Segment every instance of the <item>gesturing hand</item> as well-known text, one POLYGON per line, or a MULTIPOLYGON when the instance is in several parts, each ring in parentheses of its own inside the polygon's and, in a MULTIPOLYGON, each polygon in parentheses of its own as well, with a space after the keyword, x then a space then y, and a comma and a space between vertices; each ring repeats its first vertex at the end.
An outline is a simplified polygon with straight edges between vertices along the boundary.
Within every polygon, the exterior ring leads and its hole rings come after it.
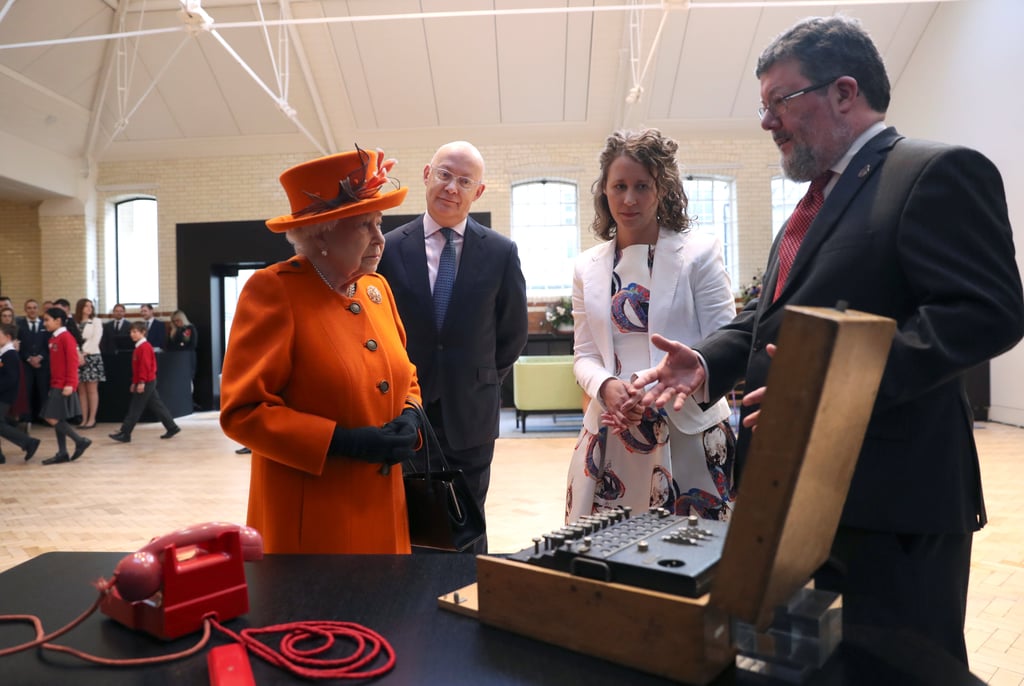
POLYGON ((673 408, 676 412, 681 410, 686 398, 705 381, 706 374, 698 356, 692 349, 681 343, 667 339, 658 334, 652 334, 651 341, 656 347, 666 352, 665 358, 655 367, 638 372, 633 383, 633 388, 641 392, 649 383, 656 382, 643 396, 640 402, 643 406, 655 405, 659 409, 664 407, 674 395, 673 408))

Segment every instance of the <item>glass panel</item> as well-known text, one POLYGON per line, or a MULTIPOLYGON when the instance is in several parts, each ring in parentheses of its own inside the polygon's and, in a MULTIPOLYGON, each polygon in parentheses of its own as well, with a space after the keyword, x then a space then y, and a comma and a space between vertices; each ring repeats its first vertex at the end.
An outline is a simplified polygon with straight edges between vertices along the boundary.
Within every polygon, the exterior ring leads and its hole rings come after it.
POLYGON ((135 198, 117 204, 115 214, 116 268, 116 301, 130 306, 148 303, 156 305, 159 300, 159 266, 158 243, 157 202, 151 198, 135 198))
POLYGON ((809 186, 809 182, 794 182, 782 176, 774 176, 771 181, 772 215, 772 233, 773 239, 778 233, 785 221, 792 213, 809 186))
POLYGON ((236 310, 238 299, 246 282, 258 270, 254 269, 239 269, 236 276, 226 276, 223 280, 224 315, 223 327, 225 342, 225 350, 228 344, 233 320, 236 310))
POLYGON ((547 298, 571 294, 573 262, 579 251, 579 234, 576 185, 572 183, 549 181, 538 181, 518 184, 512 187, 512 239, 516 242, 527 287, 527 293, 529 298, 547 298))
POLYGON ((722 243, 725 266, 733 282, 737 283, 735 248, 736 223, 735 214, 735 181, 731 177, 688 176, 684 177, 683 186, 688 199, 688 213, 692 220, 694 229, 717 236, 722 243))

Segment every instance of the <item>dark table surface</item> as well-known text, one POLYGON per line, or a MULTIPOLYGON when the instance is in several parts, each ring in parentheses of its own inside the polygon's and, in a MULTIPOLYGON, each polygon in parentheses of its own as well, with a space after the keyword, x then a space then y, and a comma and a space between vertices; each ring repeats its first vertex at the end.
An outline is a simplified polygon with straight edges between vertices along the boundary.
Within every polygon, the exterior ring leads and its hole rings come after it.
MULTIPOLYGON (((232 630, 310 619, 358 622, 382 634, 393 645, 397 658, 394 670, 373 682, 390 686, 411 685, 499 684, 657 686, 671 682, 481 624, 475 620, 437 608, 437 597, 475 581, 475 559, 467 554, 423 554, 408 556, 267 556, 264 560, 245 564, 250 596, 250 613, 225 623, 232 630)), ((816 686, 876 686, 920 684, 930 686, 972 686, 984 684, 952 659, 907 635, 854 631, 820 672, 807 683, 816 686)), ((58 552, 45 554, 0 574, 0 614, 35 614, 49 633, 81 614, 96 597, 91 582, 109 575, 124 553, 86 553, 58 552)), ((143 684, 207 684, 206 650, 195 656, 167 664, 141 668, 100 667, 49 651, 32 650, 0 659, 0 682, 14 686, 38 684, 143 684)), ((107 657, 130 658, 171 653, 194 645, 197 634, 167 643, 129 630, 98 613, 55 642, 107 657)), ((309 683, 251 657, 253 671, 258 685, 309 683)), ((32 628, 22 624, 0 624, 0 649, 31 640, 32 628)), ((758 686, 779 683, 758 675, 730 670, 714 682, 717 686, 732 684, 758 686)), ((595 640, 616 640, 614 617, 604 627, 579 627, 593 634, 595 640)), ((223 645, 228 640, 216 631, 210 645, 223 645)))

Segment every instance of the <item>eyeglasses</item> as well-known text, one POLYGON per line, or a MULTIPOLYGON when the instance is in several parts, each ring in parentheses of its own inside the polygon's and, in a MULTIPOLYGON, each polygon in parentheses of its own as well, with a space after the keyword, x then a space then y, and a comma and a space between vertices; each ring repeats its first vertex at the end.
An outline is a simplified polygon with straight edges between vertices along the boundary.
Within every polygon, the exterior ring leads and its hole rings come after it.
POLYGON ((457 176, 451 172, 441 167, 432 168, 433 175, 436 180, 446 186, 454 180, 459 189, 467 192, 472 190, 482 182, 462 176, 457 176))
POLYGON ((779 118, 780 113, 787 111, 789 101, 808 93, 827 87, 840 77, 836 76, 829 79, 821 83, 809 86, 786 95, 773 98, 769 105, 762 105, 757 109, 757 113, 760 120, 763 120, 766 114, 771 113, 773 117, 779 118))

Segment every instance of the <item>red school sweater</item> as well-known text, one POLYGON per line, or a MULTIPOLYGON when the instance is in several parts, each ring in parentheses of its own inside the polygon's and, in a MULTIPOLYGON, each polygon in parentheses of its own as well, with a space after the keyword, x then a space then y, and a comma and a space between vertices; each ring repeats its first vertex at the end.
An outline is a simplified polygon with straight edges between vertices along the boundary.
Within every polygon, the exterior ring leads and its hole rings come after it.
POLYGON ((141 344, 137 345, 134 350, 132 358, 133 384, 148 383, 156 380, 157 368, 155 354, 152 346, 147 340, 142 340, 141 344))
POLYGON ((62 327, 50 337, 48 344, 50 353, 50 388, 63 388, 69 386, 76 391, 79 382, 78 369, 77 343, 72 334, 62 327))

